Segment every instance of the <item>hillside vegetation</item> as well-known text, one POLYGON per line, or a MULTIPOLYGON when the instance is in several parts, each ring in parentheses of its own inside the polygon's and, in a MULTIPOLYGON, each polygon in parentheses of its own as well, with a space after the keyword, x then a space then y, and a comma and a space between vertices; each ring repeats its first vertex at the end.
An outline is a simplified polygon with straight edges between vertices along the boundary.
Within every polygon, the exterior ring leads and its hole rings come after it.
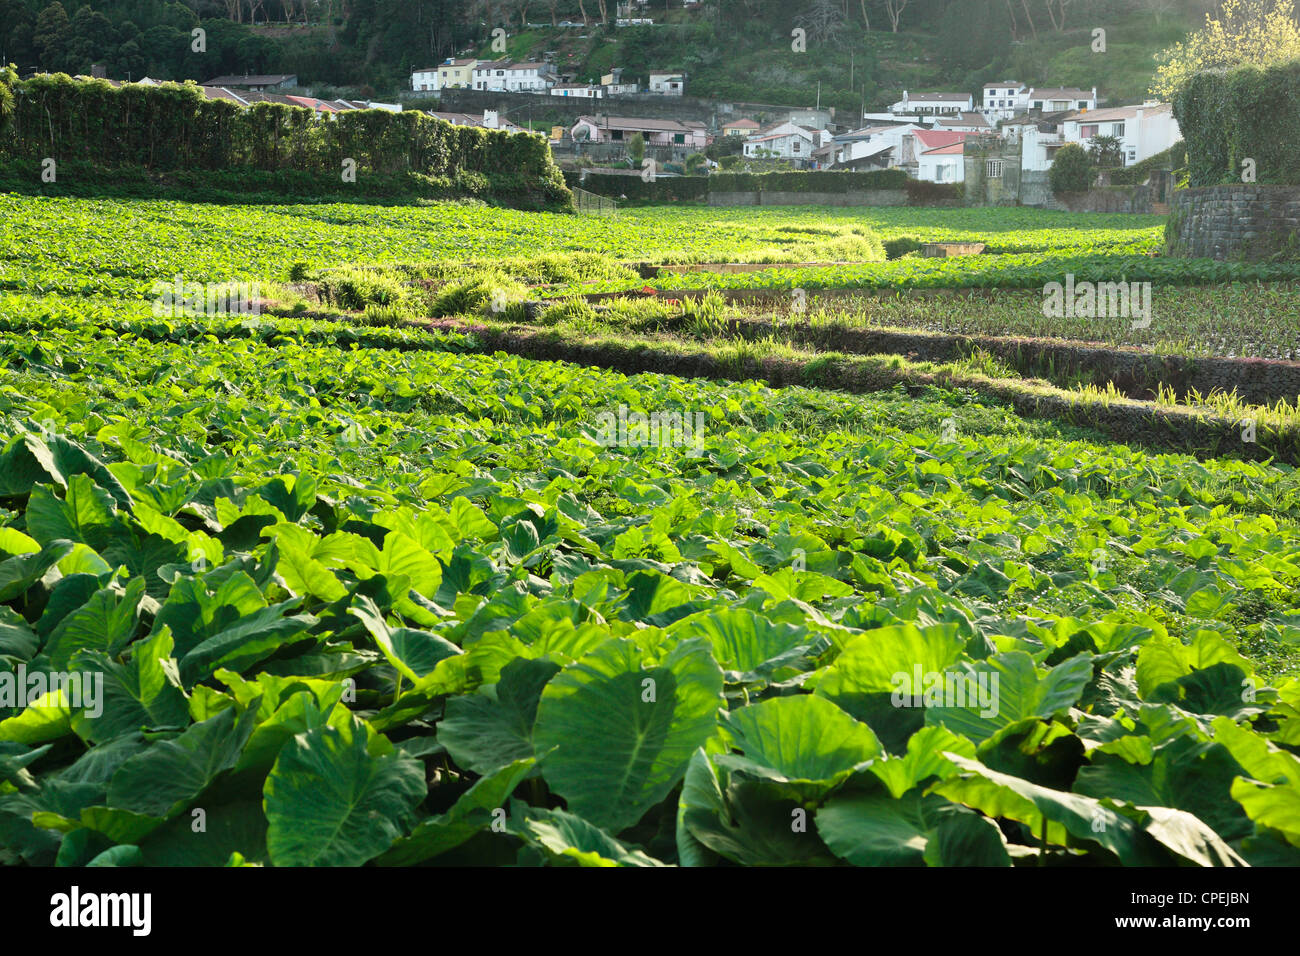
POLYGON ((688 93, 731 100, 804 104, 820 103, 846 110, 889 105, 906 89, 953 88, 976 90, 985 82, 1013 78, 1029 83, 1098 86, 1104 98, 1116 102, 1138 100, 1150 85, 1155 55, 1201 23, 1206 0, 1024 0, 1019 5, 1000 0, 880 0, 815 0, 797 7, 747 0, 724 4, 711 0, 693 12, 656 0, 643 15, 655 20, 655 26, 615 28, 613 4, 606 4, 610 24, 602 26, 598 4, 585 4, 589 27, 540 26, 585 19, 577 0, 540 3, 437 0, 320 0, 255 0, 256 15, 247 0, 104 0, 82 5, 42 0, 0 0, 0 51, 23 72, 88 72, 92 63, 102 63, 112 77, 206 80, 227 73, 294 73, 305 85, 389 96, 409 87, 409 72, 452 55, 535 57, 551 50, 562 70, 593 81, 614 65, 644 79, 648 69, 683 69, 689 73, 688 93), (492 48, 492 30, 499 25, 507 31, 506 51, 492 48), (806 30, 806 51, 792 50, 792 29, 806 30), (1106 29, 1106 52, 1093 52, 1093 30, 1106 29), (194 28, 205 30, 205 50, 194 50, 194 28))

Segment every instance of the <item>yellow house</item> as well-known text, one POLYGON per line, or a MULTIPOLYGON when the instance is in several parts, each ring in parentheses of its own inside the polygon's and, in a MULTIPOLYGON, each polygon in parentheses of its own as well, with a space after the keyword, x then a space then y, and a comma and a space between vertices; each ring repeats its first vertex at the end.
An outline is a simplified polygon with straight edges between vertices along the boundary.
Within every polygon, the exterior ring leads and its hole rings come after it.
POLYGON ((747 137, 752 135, 761 127, 758 123, 749 119, 741 119, 723 125, 722 129, 724 134, 728 136, 743 136, 747 137))

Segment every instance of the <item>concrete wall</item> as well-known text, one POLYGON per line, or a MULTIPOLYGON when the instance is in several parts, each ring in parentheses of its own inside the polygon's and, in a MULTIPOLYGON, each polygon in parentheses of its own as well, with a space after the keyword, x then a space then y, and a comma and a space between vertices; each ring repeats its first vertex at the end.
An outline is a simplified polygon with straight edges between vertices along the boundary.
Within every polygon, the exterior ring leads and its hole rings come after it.
POLYGON ((1051 208, 1054 204, 1054 197, 1049 182, 1049 175, 1047 171, 1036 171, 1030 170, 1021 172, 1019 179, 1020 183, 1019 192, 1020 202, 1024 205, 1051 208))
POLYGON ((1168 250, 1169 254, 1193 257, 1262 259, 1279 252, 1289 252, 1294 257, 1300 257, 1300 187, 1250 184, 1233 184, 1182 190, 1173 193, 1168 228, 1168 250))
POLYGON ((708 202, 710 206, 730 207, 745 206, 781 206, 812 205, 838 207, 867 207, 902 206, 907 204, 907 193, 903 190, 871 190, 867 191, 838 193, 773 191, 710 192, 708 202))
POLYGON ((1164 211, 1158 207, 1169 179, 1153 173, 1152 185, 1098 187, 1084 192, 1056 195, 1051 190, 1048 170, 1020 170, 1015 152, 974 152, 965 156, 966 204, 974 206, 1018 205, 1086 212, 1149 214, 1164 211), (1002 178, 990 179, 986 174, 987 159, 1001 159, 1004 165, 1002 178))
POLYGON ((1057 207, 1076 212, 1122 213, 1149 214, 1154 211, 1155 192, 1149 186, 1115 186, 1096 188, 1084 192, 1058 194, 1054 197, 1057 207))

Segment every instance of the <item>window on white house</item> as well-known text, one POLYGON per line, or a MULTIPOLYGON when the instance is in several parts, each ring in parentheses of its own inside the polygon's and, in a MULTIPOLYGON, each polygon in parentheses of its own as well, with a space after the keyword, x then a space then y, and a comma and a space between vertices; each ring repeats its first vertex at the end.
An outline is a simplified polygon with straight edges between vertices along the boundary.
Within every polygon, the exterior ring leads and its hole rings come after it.
POLYGON ((1112 137, 1121 138, 1125 135, 1125 123, 1116 123, 1112 125, 1112 137))
POLYGON ((1003 175, 1003 160, 986 160, 986 174, 988 179, 1000 179, 1003 175))
POLYGON ((1080 127, 1080 139, 1088 139, 1098 135, 1099 126, 1094 124, 1092 125, 1084 125, 1080 127))

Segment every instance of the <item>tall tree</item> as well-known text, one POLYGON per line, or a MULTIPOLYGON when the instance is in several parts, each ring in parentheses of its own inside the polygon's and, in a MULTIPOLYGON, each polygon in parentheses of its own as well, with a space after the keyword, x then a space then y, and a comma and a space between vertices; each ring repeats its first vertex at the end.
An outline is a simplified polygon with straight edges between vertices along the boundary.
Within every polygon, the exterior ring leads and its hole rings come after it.
POLYGON ((1203 70, 1243 65, 1266 66, 1300 58, 1300 29, 1297 25, 1293 0, 1224 0, 1217 16, 1207 13, 1205 27, 1159 54, 1157 72, 1150 91, 1155 95, 1168 98, 1194 73, 1203 70))
POLYGON ((56 2, 41 10, 37 17, 33 38, 33 43, 40 57, 40 65, 44 70, 53 71, 64 69, 71 32, 70 22, 66 11, 61 2, 56 2))
POLYGON ((795 19, 796 24, 807 29, 810 38, 819 43, 835 43, 839 38, 845 23, 844 16, 837 0, 812 0, 806 13, 798 15, 795 19))
POLYGON ((1063 32, 1066 24, 1066 10, 1074 0, 1044 0, 1046 8, 1054 28, 1058 32, 1063 32))
POLYGON ((1037 40, 1037 30, 1028 5, 1028 0, 1021 0, 1022 7, 1033 38, 1037 40))
POLYGON ((885 0, 886 12, 890 22, 892 32, 897 33, 903 12, 908 4, 909 0, 885 0))

